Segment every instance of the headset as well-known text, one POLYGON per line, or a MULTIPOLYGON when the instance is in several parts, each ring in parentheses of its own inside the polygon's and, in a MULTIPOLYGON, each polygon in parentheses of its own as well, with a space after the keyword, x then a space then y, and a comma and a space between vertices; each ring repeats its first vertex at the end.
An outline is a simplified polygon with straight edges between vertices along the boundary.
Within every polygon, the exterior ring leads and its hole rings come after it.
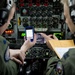
POLYGON ((6 5, 6 6, 0 9, 0 27, 4 25, 6 22, 8 18, 10 10, 13 5, 14 1, 12 0, 7 0, 6 5))

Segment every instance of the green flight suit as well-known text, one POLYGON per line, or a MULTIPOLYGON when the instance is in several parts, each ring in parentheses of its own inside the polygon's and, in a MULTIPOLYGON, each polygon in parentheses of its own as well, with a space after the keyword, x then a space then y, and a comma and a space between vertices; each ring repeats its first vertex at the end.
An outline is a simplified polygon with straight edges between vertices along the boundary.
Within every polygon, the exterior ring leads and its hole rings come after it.
POLYGON ((70 49, 67 53, 65 53, 62 59, 60 60, 57 56, 53 57, 51 57, 48 61, 45 75, 75 75, 75 48, 70 49), (56 67, 59 62, 61 63, 62 67, 63 68, 61 73, 58 73, 56 69, 58 68, 56 67))
POLYGON ((5 54, 7 50, 8 52, 8 46, 9 42, 7 41, 6 40, 6 39, 1 36, 0 37, 0 75, 17 75, 18 73, 18 68, 17 64, 13 61, 8 58, 10 57, 6 58, 9 60, 5 60, 5 54))

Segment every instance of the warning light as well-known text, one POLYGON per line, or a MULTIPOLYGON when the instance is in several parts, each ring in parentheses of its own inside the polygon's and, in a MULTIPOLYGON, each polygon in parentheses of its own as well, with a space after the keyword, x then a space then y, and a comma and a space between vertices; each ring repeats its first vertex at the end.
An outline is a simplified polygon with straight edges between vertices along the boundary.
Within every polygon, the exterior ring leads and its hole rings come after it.
POLYGON ((36 6, 40 6, 40 0, 36 0, 36 6))
POLYGON ((29 2, 28 6, 32 6, 32 0, 28 0, 28 4, 29 2))
POLYGON ((20 3, 20 7, 24 7, 24 3, 20 3))
POLYGON ((25 1, 24 0, 20 0, 21 3, 25 1))
POLYGON ((26 33, 21 33, 22 38, 23 37, 26 36, 26 33))
POLYGON ((48 6, 48 0, 45 0, 44 5, 47 6, 48 6))
POLYGON ((15 31, 11 30, 6 30, 5 33, 9 35, 10 35, 15 31))

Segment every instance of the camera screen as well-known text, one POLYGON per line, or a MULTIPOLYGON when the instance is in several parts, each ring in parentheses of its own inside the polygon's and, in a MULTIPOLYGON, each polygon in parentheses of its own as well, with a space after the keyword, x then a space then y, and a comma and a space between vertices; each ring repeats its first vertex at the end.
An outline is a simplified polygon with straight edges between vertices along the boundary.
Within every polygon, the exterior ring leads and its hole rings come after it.
POLYGON ((35 43, 39 44, 43 44, 46 43, 45 39, 40 35, 42 34, 37 33, 37 42, 35 43))
POLYGON ((32 29, 27 29, 26 31, 26 35, 27 39, 30 38, 28 39, 33 39, 33 30, 32 29))

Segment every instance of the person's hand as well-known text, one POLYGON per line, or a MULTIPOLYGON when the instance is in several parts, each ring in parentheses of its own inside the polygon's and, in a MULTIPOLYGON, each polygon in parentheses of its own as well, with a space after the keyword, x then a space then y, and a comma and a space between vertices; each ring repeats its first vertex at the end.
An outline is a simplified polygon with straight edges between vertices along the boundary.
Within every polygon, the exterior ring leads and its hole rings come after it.
POLYGON ((39 33, 45 38, 46 41, 51 40, 58 40, 58 38, 54 35, 47 35, 43 33, 39 33))
POLYGON ((65 4, 68 4, 68 0, 61 0, 61 3, 63 4, 67 3, 65 4))
POLYGON ((24 64, 24 60, 26 55, 25 54, 26 51, 30 48, 35 45, 36 41, 36 35, 34 33, 34 41, 32 42, 31 43, 30 39, 26 40, 21 47, 20 50, 10 50, 10 59, 20 64, 24 64))
POLYGON ((30 39, 26 40, 25 41, 23 45, 21 46, 21 50, 23 50, 25 52, 33 46, 35 45, 36 41, 36 34, 34 34, 34 39, 31 43, 30 39))
POLYGON ((54 35, 50 34, 52 35, 47 35, 43 33, 39 33, 45 38, 46 42, 46 43, 48 47, 48 48, 52 49, 52 48, 50 44, 48 44, 48 40, 58 40, 58 38, 54 35))
POLYGON ((22 65, 24 64, 25 55, 24 51, 20 50, 11 50, 10 48, 10 59, 22 65))

